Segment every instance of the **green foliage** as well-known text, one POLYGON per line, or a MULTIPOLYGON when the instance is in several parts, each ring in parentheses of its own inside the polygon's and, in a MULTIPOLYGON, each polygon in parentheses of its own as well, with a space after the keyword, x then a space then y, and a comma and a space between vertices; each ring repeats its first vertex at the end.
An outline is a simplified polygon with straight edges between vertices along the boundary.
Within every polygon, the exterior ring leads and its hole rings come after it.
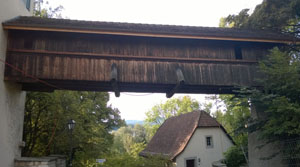
POLYGON ((233 146, 227 150, 224 154, 225 158, 225 160, 227 167, 239 167, 245 164, 246 162, 244 155, 241 149, 237 146, 233 146))
POLYGON ((281 31, 282 30, 287 26, 291 25, 292 22, 297 23, 299 22, 300 10, 300 1, 298 0, 264 0, 262 4, 256 6, 255 10, 249 19, 249 20, 246 26, 252 28, 270 29, 277 30, 281 31))
POLYGON ((248 13, 249 9, 244 9, 237 15, 230 15, 225 18, 221 18, 220 23, 220 27, 233 27, 237 28, 260 29, 269 29, 279 31, 283 31, 288 32, 295 31, 291 25, 299 25, 300 17, 300 0, 264 0, 261 4, 257 5, 254 11, 250 16, 248 13))
POLYGON ((72 134, 72 144, 74 155, 74 159, 73 164, 76 166, 86 166, 100 156, 108 152, 113 141, 113 137, 109 132, 116 127, 121 126, 125 123, 120 117, 120 112, 116 109, 114 109, 107 105, 109 98, 108 93, 90 92, 66 91, 56 91, 52 93, 28 92, 25 106, 24 132, 23 139, 26 143, 25 147, 22 151, 22 156, 43 156, 51 154, 58 154, 69 155, 70 147, 70 132, 67 128, 67 123, 69 119, 73 119, 77 122, 72 134))
POLYGON ((181 98, 173 98, 167 101, 163 104, 155 105, 152 109, 152 110, 146 113, 147 118, 145 122, 149 122, 157 124, 162 124, 167 118, 190 112, 194 110, 200 109, 200 104, 195 100, 188 96, 185 96, 181 98))
POLYGON ((231 27, 240 28, 244 26, 245 26, 245 23, 246 25, 249 18, 249 14, 248 13, 249 9, 244 9, 237 15, 230 15, 225 18, 223 16, 220 20, 219 27, 226 27, 233 28, 231 27))
POLYGON ((168 167, 172 167, 171 166, 169 161, 163 158, 158 156, 154 157, 150 157, 146 158, 142 157, 137 157, 131 156, 127 154, 123 154, 119 155, 111 155, 107 156, 107 160, 104 164, 105 167, 143 167, 141 166, 150 167, 166 167, 168 164, 168 167))
POLYGON ((224 104, 226 109, 225 108, 225 112, 217 111, 213 114, 216 118, 218 122, 222 124, 222 125, 226 130, 233 138, 237 145, 241 145, 244 147, 248 146, 247 145, 247 138, 248 136, 246 127, 249 119, 250 119, 250 109, 248 105, 248 99, 246 98, 238 98, 233 95, 220 95, 219 98, 224 104))
MULTIPOLYGON (((259 119, 251 120, 249 130, 252 131, 259 130, 259 137, 267 140, 267 142, 279 142, 299 138, 300 130, 300 85, 300 57, 299 53, 287 52, 281 51, 277 48, 270 50, 270 54, 266 56, 265 60, 261 61, 259 65, 259 70, 262 77, 257 82, 262 87, 256 88, 251 88, 247 89, 243 88, 240 92, 240 96, 244 97, 247 99, 251 99, 251 106, 256 109, 256 111, 259 119)), ((289 161, 291 160, 290 151, 294 154, 300 154, 296 147, 289 147, 288 152, 286 147, 281 147, 279 151, 280 151, 287 157, 289 161)), ((233 127, 239 127, 236 125, 242 125, 246 119, 242 119, 245 118, 250 117, 250 114, 246 117, 240 116, 232 120, 239 120, 238 122, 226 120, 231 123, 233 127)), ((229 151, 228 150, 226 159, 229 158, 226 162, 230 162, 231 157, 238 157, 239 147, 229 151)), ((246 133, 241 133, 234 136, 235 141, 242 141, 241 145, 243 146, 246 141, 245 139, 246 133)), ((241 105, 244 105, 248 109, 248 105, 245 100, 241 105)), ((269 159, 273 157, 273 156, 265 158, 269 159)), ((265 145, 261 145, 262 148, 265 145)))
POLYGON ((246 160, 243 153, 241 148, 247 151, 248 141, 248 135, 247 124, 250 117, 250 109, 248 103, 248 98, 239 98, 232 95, 220 95, 214 100, 221 100, 223 103, 225 108, 225 112, 218 110, 213 114, 219 123, 221 123, 228 133, 232 136, 234 141, 236 145, 232 147, 224 153, 227 167, 238 167, 246 163, 246 160))
POLYGON ((274 48, 269 55, 267 55, 266 59, 260 63, 260 70, 263 76, 258 82, 263 86, 263 89, 250 89, 250 97, 253 103, 264 109, 263 116, 261 121, 257 123, 257 128, 262 130, 262 137, 266 138, 270 140, 278 140, 287 138, 291 138, 299 136, 300 132, 300 97, 300 57, 299 53, 295 53, 281 52, 278 48, 274 48))
POLYGON ((113 132, 114 140, 114 142, 111 151, 114 153, 123 154, 125 153, 129 154, 133 156, 137 156, 139 152, 140 152, 145 148, 146 144, 146 132, 145 128, 141 125, 139 124, 134 125, 136 126, 128 126, 119 128, 117 131, 113 132))
POLYGON ((22 156, 38 155, 36 156, 41 155, 46 152, 45 148, 47 147, 47 142, 49 139, 49 134, 51 134, 51 128, 48 127, 53 127, 54 120, 56 120, 54 114, 48 111, 55 111, 55 107, 52 106, 56 103, 52 99, 53 97, 50 93, 46 93, 29 92, 27 95, 25 105, 24 127, 23 132, 23 139, 26 143, 25 147, 22 150, 22 156), (42 122, 41 118, 47 118, 53 121, 48 121, 42 122), (38 144, 43 143, 45 144, 38 144))
POLYGON ((132 145, 131 145, 130 149, 129 154, 135 157, 138 157, 140 152, 144 150, 146 146, 147 145, 143 142, 141 143, 135 143, 132 145))
POLYGON ((104 156, 107 160, 104 164, 105 167, 139 167, 143 166, 152 167, 166 167, 169 161, 159 156, 155 157, 148 157, 146 158, 138 156, 140 152, 145 149, 146 145, 146 130, 141 124, 137 124, 133 126, 128 126, 122 127, 112 133, 114 137, 114 141, 113 145, 111 149, 111 153, 104 156))
POLYGON ((48 1, 40 0, 35 0, 34 2, 34 6, 33 15, 38 17, 49 18, 62 18, 61 11, 64 9, 63 6, 60 5, 60 6, 53 8, 50 6, 48 1))
MULTIPOLYGON (((243 94, 245 98, 250 99, 252 108, 256 110, 258 119, 250 121, 251 126, 247 128, 251 131, 259 130, 260 134, 259 137, 266 139, 268 142, 281 141, 288 139, 294 139, 299 137, 300 131, 300 125, 299 121, 300 117, 300 62, 300 57, 299 52, 291 52, 291 50, 300 50, 296 46, 292 46, 293 49, 286 50, 282 50, 275 48, 267 55, 265 60, 261 61, 259 65, 259 70, 262 77, 257 81, 261 88, 242 88, 239 95, 243 94)), ((221 19, 220 26, 229 27, 255 29, 263 29, 274 30, 294 34, 295 36, 299 36, 300 11, 300 0, 264 0, 261 4, 257 6, 252 14, 248 15, 246 9, 238 15, 230 15, 227 17, 221 19)))

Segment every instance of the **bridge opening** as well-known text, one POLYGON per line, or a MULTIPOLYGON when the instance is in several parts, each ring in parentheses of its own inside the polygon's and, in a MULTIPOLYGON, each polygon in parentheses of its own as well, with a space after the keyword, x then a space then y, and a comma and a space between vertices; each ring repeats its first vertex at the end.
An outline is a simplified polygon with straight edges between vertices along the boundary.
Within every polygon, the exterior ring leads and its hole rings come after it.
MULTIPOLYGON (((214 28, 174 26, 94 22, 28 17, 18 17, 3 24, 4 29, 8 30, 8 40, 5 73, 5 80, 7 81, 19 83, 24 91, 52 92, 56 90, 68 90, 98 92, 105 92, 112 91, 117 98, 123 92, 140 92, 163 93, 169 98, 174 95, 183 93, 204 94, 231 94, 239 86, 247 86, 252 87, 259 86, 254 79, 261 77, 257 70, 258 61, 264 58, 270 48, 284 46, 294 40, 289 36, 283 35, 272 32, 214 28)), ((196 113, 191 117, 187 117, 189 123, 201 113, 196 113)), ((85 95, 78 95, 80 103, 85 95)), ((193 162, 201 163, 201 157, 193 162)), ((212 142, 217 138, 212 137, 212 142)))

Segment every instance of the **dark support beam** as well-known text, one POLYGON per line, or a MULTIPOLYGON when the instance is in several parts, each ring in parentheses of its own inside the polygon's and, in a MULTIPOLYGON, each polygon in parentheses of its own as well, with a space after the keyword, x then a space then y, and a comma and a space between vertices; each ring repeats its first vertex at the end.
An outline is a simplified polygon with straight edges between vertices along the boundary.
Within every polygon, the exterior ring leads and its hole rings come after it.
POLYGON ((181 69, 179 68, 176 70, 177 82, 174 88, 173 87, 171 91, 166 93, 166 97, 169 98, 171 98, 177 91, 178 93, 178 91, 182 85, 183 85, 185 81, 184 76, 181 69))
POLYGON ((113 63, 111 67, 111 81, 110 79, 112 87, 112 88, 114 92, 116 97, 120 97, 120 93, 117 81, 119 80, 117 80, 118 76, 117 67, 115 63, 113 63))

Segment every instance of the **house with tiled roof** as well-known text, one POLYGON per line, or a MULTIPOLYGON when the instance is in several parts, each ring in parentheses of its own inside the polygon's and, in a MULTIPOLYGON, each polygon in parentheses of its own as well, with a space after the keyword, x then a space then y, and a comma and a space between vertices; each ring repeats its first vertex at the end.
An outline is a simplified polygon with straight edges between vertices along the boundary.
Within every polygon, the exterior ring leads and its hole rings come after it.
POLYGON ((224 157, 223 153, 229 149, 234 143, 232 139, 228 134, 221 124, 219 123, 206 112, 204 111, 194 111, 189 113, 169 118, 162 124, 147 146, 140 154, 141 156, 156 155, 161 155, 165 157, 174 162, 177 167, 211 167, 213 162, 223 159, 224 157))

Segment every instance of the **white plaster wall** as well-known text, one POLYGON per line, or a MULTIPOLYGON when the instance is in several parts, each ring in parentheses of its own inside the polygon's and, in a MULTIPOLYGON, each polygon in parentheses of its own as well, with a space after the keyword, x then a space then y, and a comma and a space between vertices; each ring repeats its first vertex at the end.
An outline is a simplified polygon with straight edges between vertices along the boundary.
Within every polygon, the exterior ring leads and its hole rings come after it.
POLYGON ((176 161, 177 167, 185 167, 185 159, 187 158, 191 158, 196 157, 197 159, 197 167, 210 167, 212 166, 212 162, 217 161, 224 158, 223 153, 224 152, 234 144, 231 141, 226 135, 222 129, 218 128, 198 128, 195 132, 184 151, 176 158, 176 161), (212 136, 213 140, 213 148, 206 148, 206 136, 212 136), (199 157, 200 159, 200 164, 198 161, 199 157))
MULTIPOLYGON (((20 151, 19 144, 22 140, 23 122, 24 116, 24 112, 25 92, 22 92, 20 85, 13 83, 4 82, 4 68, 5 66, 3 62, 0 62, 0 167, 13 167, 14 158, 20 157, 20 151)), ((4 31, 2 27, 2 22, 20 15, 31 15, 33 11, 28 11, 25 4, 23 0, 0 0, 0 57, 1 60, 5 60, 7 40, 7 32, 4 31)))

